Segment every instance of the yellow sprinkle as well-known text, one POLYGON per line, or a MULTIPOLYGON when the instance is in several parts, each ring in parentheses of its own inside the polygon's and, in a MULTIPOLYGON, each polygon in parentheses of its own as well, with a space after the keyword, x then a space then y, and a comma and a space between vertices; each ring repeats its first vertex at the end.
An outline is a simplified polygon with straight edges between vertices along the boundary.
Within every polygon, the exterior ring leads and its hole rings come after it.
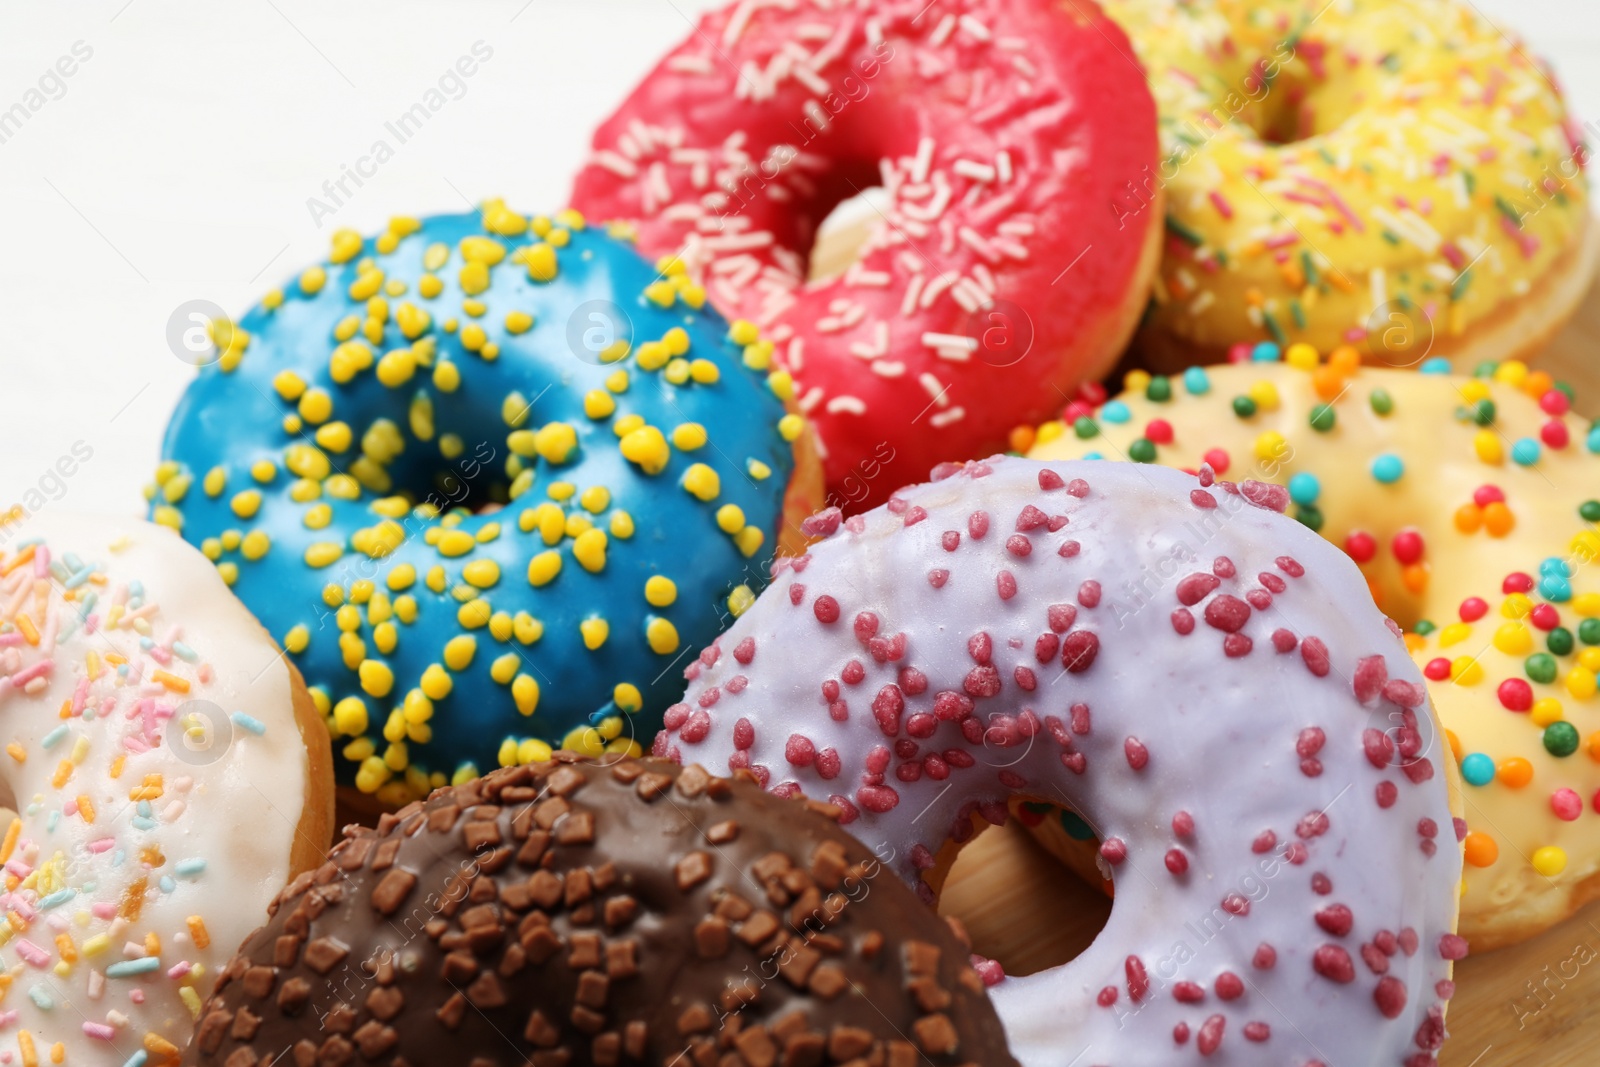
POLYGON ((471 534, 458 529, 441 531, 436 548, 441 554, 447 557, 456 557, 472 551, 477 542, 471 534))
POLYGON ((1299 370, 1308 371, 1315 369, 1319 360, 1319 353, 1314 346, 1302 342, 1290 345, 1285 354, 1285 362, 1299 370))
POLYGON ((732 615, 737 618, 743 614, 755 601, 755 594, 748 585, 741 584, 734 589, 727 598, 727 605, 732 615))
POLYGON ((1451 678, 1456 684, 1467 686, 1474 685, 1482 681, 1484 676, 1483 668, 1474 657, 1462 656, 1452 660, 1450 667, 1451 678))
POLYGON ((611 373, 605 380, 606 389, 613 393, 621 393, 627 390, 631 381, 626 370, 620 369, 611 373))
POLYGON ((676 287, 669 282, 662 280, 647 285, 644 291, 644 296, 659 307, 670 307, 675 301, 677 294, 676 287))
POLYGON ((561 555, 554 551, 545 551, 533 557, 529 562, 527 574, 529 583, 536 587, 542 587, 554 579, 561 571, 561 555))
POLYGON ((511 691, 514 702, 520 714, 527 716, 532 715, 537 708, 540 695, 540 688, 536 680, 532 676, 525 674, 518 674, 512 682, 511 691))
POLYGON ((716 364, 707 359, 694 359, 690 365, 690 376, 696 382, 702 384, 714 384, 720 380, 720 370, 716 364))
POLYGON ((304 562, 314 569, 319 569, 330 565, 343 556, 343 547, 335 542, 316 542, 307 547, 304 553, 304 562))
POLYGON ((453 680, 440 663, 432 663, 424 671, 420 680, 420 687, 425 695, 430 699, 436 701, 444 699, 453 690, 453 680))
POLYGON ((690 380, 690 370, 689 361, 682 359, 671 359, 668 364, 662 376, 673 385, 684 385, 690 380))
POLYGON ((731 323, 728 335, 729 340, 738 345, 743 346, 752 344, 760 339, 760 330, 753 322, 743 319, 737 319, 731 323))
POLYGON ((716 521, 719 529, 728 534, 735 534, 745 527, 745 515, 740 507, 734 504, 726 504, 719 508, 716 514, 716 521))
POLYGON ((374 659, 366 659, 359 666, 359 678, 362 689, 369 695, 378 698, 386 697, 393 689, 394 677, 392 669, 386 664, 374 659))
POLYGON ((300 624, 291 628, 282 641, 287 651, 296 654, 303 653, 309 644, 309 630, 305 625, 300 624))
POLYGON ((1578 699, 1587 699, 1595 695, 1597 687, 1597 678, 1594 672, 1580 666, 1572 669, 1568 674, 1565 680, 1565 687, 1570 695, 1578 699))
POLYGON ((658 428, 646 425, 627 433, 621 440, 620 447, 625 458, 637 465, 648 475, 655 475, 664 470, 670 458, 670 450, 664 436, 658 428))
POLYGON ((1534 851, 1530 859, 1532 865, 1538 873, 1546 877, 1553 877, 1559 874, 1565 869, 1567 862, 1567 856, 1564 850, 1557 846, 1544 846, 1534 851))
POLYGON ((534 316, 522 311, 514 310, 505 315, 504 326, 508 333, 519 335, 528 331, 534 324, 534 316))
POLYGON ((435 367, 433 373, 433 384, 444 393, 453 393, 460 385, 460 375, 459 368, 453 363, 446 361, 441 361, 435 367))
POLYGON ((794 442, 804 430, 804 422, 801 416, 792 413, 784 416, 778 423, 778 431, 785 441, 794 442))
POLYGON ((231 508, 235 515, 243 519, 253 518, 259 511, 262 501, 262 494, 257 490, 251 489, 235 494, 230 501, 231 508))
POLYGON ((520 656, 514 652, 508 652, 497 658, 491 663, 490 672, 491 678, 499 684, 506 685, 512 681, 521 662, 520 656))
POLYGON ((320 424, 331 417, 333 405, 331 395, 318 388, 311 388, 301 398, 297 407, 298 414, 309 424, 320 424))
POLYGON ((591 486, 583 491, 579 498, 579 502, 584 509, 594 514, 598 514, 606 509, 610 501, 610 491, 603 486, 591 486))
POLYGON ((555 250, 550 244, 539 242, 525 247, 522 251, 522 259, 526 266, 529 278, 537 282, 550 282, 558 275, 558 263, 555 250))
POLYGON ((536 435, 536 446, 538 453, 550 463, 561 464, 568 461, 577 447, 577 439, 575 430, 571 425, 563 422, 555 422, 542 427, 536 435))
POLYGON ((677 588, 675 583, 670 579, 662 575, 652 575, 645 583, 644 592, 647 602, 656 607, 665 607, 674 603, 677 597, 677 588))
POLYGON ((1503 449, 1500 439, 1493 431, 1485 429, 1477 432, 1473 438, 1474 451, 1479 460, 1487 464, 1499 465, 1503 460, 1503 449))
POLYGON ((686 471, 681 483, 686 491, 700 500, 707 501, 715 499, 720 494, 720 478, 713 469, 704 464, 695 463, 686 471))
POLYGON ((672 435, 672 444, 680 450, 689 451, 702 447, 707 442, 707 434, 705 429, 700 423, 682 423, 674 429, 672 435))
POLYGON ((764 532, 753 524, 745 527, 733 536, 734 543, 746 558, 751 558, 759 551, 765 540, 764 532))
POLYGON ((480 559, 467 564, 462 571, 464 580, 479 588, 489 588, 493 586, 499 581, 500 571, 498 563, 489 559, 480 559))
POLYGON ((615 400, 608 392, 601 390, 591 390, 584 396, 584 408, 586 416, 591 419, 598 420, 606 418, 613 414, 616 408, 615 400))
POLYGON ((751 476, 757 480, 764 480, 770 476, 772 472, 770 466, 759 460, 752 458, 746 461, 747 471, 751 476))
POLYGON ((312 295, 320 291, 326 283, 326 273, 322 267, 314 266, 303 272, 299 278, 299 287, 304 294, 312 295))
POLYGON ((791 376, 785 371, 771 373, 767 380, 769 388, 778 398, 787 402, 794 398, 794 384, 791 376))
POLYGON ((1509 655, 1522 656, 1532 651, 1534 643, 1531 633, 1526 625, 1520 622, 1509 622, 1498 627, 1493 638, 1494 648, 1509 655))
POLYGON ((0 843, 0 863, 8 862, 14 852, 20 836, 22 825, 20 818, 14 816, 5 834, 3 843, 0 843))
POLYGON ((666 618, 654 617, 647 624, 646 633, 647 641, 653 652, 662 655, 675 653, 679 646, 679 636, 674 625, 666 618))
POLYGON ((1560 701, 1552 697, 1546 697, 1535 701, 1530 710, 1530 718, 1537 726, 1544 727, 1563 719, 1564 712, 1560 701))
POLYGON ((642 708, 642 696, 638 688, 630 683, 618 683, 613 690, 613 701, 620 710, 630 714, 634 713, 642 708))
POLYGON ((580 534, 573 543, 573 555, 585 569, 591 573, 598 573, 604 570, 606 563, 607 534, 595 529, 590 529, 580 534))
POLYGON ((609 525, 613 536, 624 540, 632 537, 634 530, 634 524, 630 514, 626 511, 620 509, 613 512, 609 525))
POLYGON ((445 665, 452 671, 461 671, 470 666, 476 651, 476 639, 468 635, 458 635, 446 643, 444 651, 445 665))
POLYGON ((247 560, 255 561, 264 557, 270 548, 270 538, 266 533, 260 530, 254 530, 245 536, 241 545, 241 552, 247 560))
POLYGON ((597 650, 604 644, 609 634, 609 624, 602 618, 591 618, 581 621, 580 626, 580 631, 586 648, 592 651, 597 650))
POLYGON ((764 371, 770 367, 774 351, 774 347, 771 342, 763 341, 745 347, 742 354, 742 361, 745 366, 753 370, 764 371))
POLYGON ((1268 431, 1259 435, 1255 440, 1253 447, 1253 451, 1256 458, 1262 461, 1272 461, 1282 458, 1287 449, 1287 444, 1283 435, 1275 431, 1268 431))

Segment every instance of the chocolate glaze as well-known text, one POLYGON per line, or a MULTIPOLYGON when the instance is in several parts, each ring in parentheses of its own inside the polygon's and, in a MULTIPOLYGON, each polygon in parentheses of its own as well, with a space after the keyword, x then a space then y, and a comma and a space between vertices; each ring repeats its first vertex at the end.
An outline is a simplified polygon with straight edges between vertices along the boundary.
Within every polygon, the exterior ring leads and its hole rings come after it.
POLYGON ((829 818, 836 808, 764 794, 751 780, 715 779, 702 769, 642 759, 602 766, 560 753, 554 762, 505 769, 385 816, 376 830, 351 826, 323 866, 290 884, 220 977, 182 1063, 244 1067, 362 1064, 567 1067, 636 1063, 707 1067, 900 1067, 1014 1064, 1000 1023, 958 935, 829 818))

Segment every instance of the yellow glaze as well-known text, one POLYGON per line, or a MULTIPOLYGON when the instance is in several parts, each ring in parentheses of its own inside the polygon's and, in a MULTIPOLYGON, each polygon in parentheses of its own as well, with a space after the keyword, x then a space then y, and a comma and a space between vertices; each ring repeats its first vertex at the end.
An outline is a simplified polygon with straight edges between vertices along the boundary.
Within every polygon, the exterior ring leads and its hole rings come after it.
POLYGON ((1449 0, 1105 0, 1104 8, 1124 26, 1150 75, 1160 114, 1163 156, 1159 172, 1131 185, 1119 212, 1132 216, 1147 208, 1157 186, 1166 190, 1168 242, 1147 331, 1171 348, 1212 355, 1240 341, 1307 342, 1325 350, 1346 342, 1393 364, 1405 363, 1422 342, 1445 353, 1477 326, 1530 294, 1580 241, 1587 221, 1585 180, 1572 126, 1549 70, 1463 2, 1449 0))
MULTIPOLYGON (((1600 888, 1600 701, 1595 680, 1600 671, 1600 542, 1600 432, 1567 410, 1569 397, 1545 375, 1516 362, 1480 367, 1480 377, 1365 368, 1348 347, 1324 362, 1308 347, 1296 346, 1282 360, 1197 369, 1171 379, 1131 372, 1126 392, 1091 414, 1039 427, 1032 457, 1135 459, 1194 469, 1210 461, 1221 479, 1271 481, 1290 487, 1289 513, 1343 547, 1359 562, 1379 605, 1407 630, 1407 643, 1425 674, 1447 736, 1427 739, 1434 759, 1452 757, 1462 771, 1468 828, 1461 932, 1479 949, 1519 940, 1558 921, 1600 888)), ((1129 609, 1172 601, 1162 591, 1177 574, 1113 592, 1129 609)), ((1226 506, 1200 515, 1227 522, 1226 506)), ((1298 620, 1285 616, 1282 624, 1298 633, 1298 620)))

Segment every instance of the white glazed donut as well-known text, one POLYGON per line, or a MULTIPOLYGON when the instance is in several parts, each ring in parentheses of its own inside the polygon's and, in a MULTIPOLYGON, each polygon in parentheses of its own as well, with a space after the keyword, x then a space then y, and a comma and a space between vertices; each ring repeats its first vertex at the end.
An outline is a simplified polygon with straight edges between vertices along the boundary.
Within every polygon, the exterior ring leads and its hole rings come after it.
POLYGON ((1454 929, 1463 832, 1421 676, 1349 558, 1278 511, 1285 491, 1256 482, 1237 486, 1147 466, 998 459, 935 471, 943 480, 899 491, 885 507, 843 521, 833 510, 810 521, 826 538, 798 560, 781 560, 773 586, 692 666, 686 700, 669 711, 656 753, 715 769, 747 767, 772 790, 833 796, 853 831, 930 901, 957 843, 972 835, 975 815, 999 822, 1014 795, 1071 805, 1096 829, 1117 890, 1108 926, 1078 959, 1026 978, 985 967, 1015 1055, 1026 1067, 1206 1063, 1429 1065, 1442 1041, 1453 961, 1466 951, 1454 929))
POLYGON ((316 864, 331 839, 333 791, 329 740, 302 682, 268 635, 228 590, 209 560, 167 529, 142 522, 118 524, 16 511, 0 516, 0 784, 19 810, 0 843, 4 882, 0 903, 9 921, 0 950, 0 1064, 85 1066, 174 1064, 215 975, 293 875, 316 864))

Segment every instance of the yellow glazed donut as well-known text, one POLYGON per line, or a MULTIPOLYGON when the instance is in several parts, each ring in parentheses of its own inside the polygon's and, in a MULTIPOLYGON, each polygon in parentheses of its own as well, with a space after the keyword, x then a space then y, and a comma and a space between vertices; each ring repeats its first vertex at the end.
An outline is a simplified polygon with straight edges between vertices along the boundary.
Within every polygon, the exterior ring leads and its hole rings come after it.
POLYGON ((1465 369, 1480 360, 1531 356, 1565 322, 1586 290, 1600 245, 1587 209, 1585 153, 1550 72, 1463 2, 1444 0, 1105 0, 1105 9, 1125 27, 1151 78, 1161 117, 1163 163, 1118 209, 1131 219, 1150 207, 1155 189, 1166 189, 1168 241, 1151 311, 1139 341, 1148 359, 1168 369, 1220 360, 1229 344, 1242 341, 1358 346, 1371 360, 1409 366, 1427 343, 1465 369))
MULTIPOLYGON (((1250 494, 1287 494, 1290 513, 1346 550, 1360 565, 1380 606, 1406 629, 1408 646, 1429 680, 1451 753, 1463 777, 1468 828, 1461 932, 1477 950, 1519 941, 1559 921, 1600 891, 1600 702, 1600 574, 1591 562, 1600 556, 1600 430, 1570 412, 1569 392, 1518 361, 1480 367, 1475 377, 1450 375, 1444 360, 1429 360, 1420 372, 1361 367, 1354 349, 1337 349, 1325 363, 1308 346, 1295 346, 1284 360, 1190 370, 1173 379, 1132 372, 1125 393, 1091 413, 1069 411, 1072 422, 1041 426, 1032 456, 1052 460, 1092 456, 1195 468, 1205 463, 1250 494)), ((1113 591, 1121 612, 1135 612, 1180 575, 1150 572, 1113 591)), ((1196 524, 1200 539, 1242 505, 1241 497, 1220 495, 1214 522, 1196 524)))

